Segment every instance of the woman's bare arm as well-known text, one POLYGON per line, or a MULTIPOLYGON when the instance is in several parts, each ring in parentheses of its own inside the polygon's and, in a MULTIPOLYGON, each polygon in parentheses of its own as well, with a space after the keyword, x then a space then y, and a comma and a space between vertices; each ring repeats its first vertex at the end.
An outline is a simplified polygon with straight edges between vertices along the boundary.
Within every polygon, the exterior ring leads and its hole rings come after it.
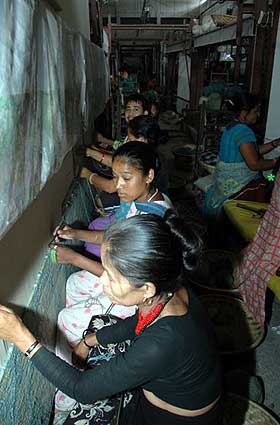
POLYGON ((85 178, 92 184, 100 191, 104 191, 108 193, 112 193, 116 192, 115 181, 114 179, 108 179, 91 172, 91 171, 84 167, 81 169, 80 176, 81 178, 85 178))
MULTIPOLYGON (((59 264, 71 264, 81 269, 86 270, 95 275, 100 277, 104 270, 102 264, 97 261, 92 260, 86 257, 67 247, 57 246, 56 251, 56 262, 59 264)), ((50 244, 50 248, 54 249, 55 244, 50 244)))
POLYGON ((258 171, 269 170, 273 168, 277 160, 273 159, 265 159, 259 158, 253 142, 248 142, 241 145, 240 148, 241 155, 242 155, 247 165, 250 169, 254 171, 258 171))
POLYGON ((105 144, 109 146, 113 146, 114 142, 112 139, 109 139, 105 137, 99 133, 96 134, 97 138, 97 142, 100 144, 105 144))
POLYGON ((67 240, 80 240, 85 242, 89 242, 93 243, 100 244, 103 242, 104 231, 102 230, 86 230, 74 229, 69 226, 64 226, 63 229, 57 228, 55 230, 56 242, 59 242, 59 238, 61 238, 67 240))
POLYGON ((112 154, 110 153, 104 152, 97 149, 87 148, 86 151, 86 156, 92 158, 98 162, 99 162, 109 167, 112 167, 112 154))
POLYGON ((267 153, 271 152, 271 151, 279 146, 280 146, 280 138, 275 139, 271 140, 271 142, 267 143, 265 143, 259 146, 259 151, 261 155, 267 154, 267 153))

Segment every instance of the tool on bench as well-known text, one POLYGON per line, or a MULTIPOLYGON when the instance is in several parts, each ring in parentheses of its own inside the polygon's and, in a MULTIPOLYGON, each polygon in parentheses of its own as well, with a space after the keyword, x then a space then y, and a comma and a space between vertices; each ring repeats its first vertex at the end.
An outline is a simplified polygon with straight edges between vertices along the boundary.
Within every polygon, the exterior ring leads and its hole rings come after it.
POLYGON ((264 208, 257 208, 253 207, 243 204, 238 203, 235 205, 239 208, 241 208, 249 211, 254 212, 257 217, 262 218, 266 212, 266 209, 264 208))

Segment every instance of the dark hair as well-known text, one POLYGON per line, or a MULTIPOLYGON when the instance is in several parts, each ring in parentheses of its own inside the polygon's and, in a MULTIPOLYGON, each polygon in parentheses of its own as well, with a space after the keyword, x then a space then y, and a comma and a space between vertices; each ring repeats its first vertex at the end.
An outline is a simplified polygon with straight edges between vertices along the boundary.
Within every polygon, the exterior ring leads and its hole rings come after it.
POLYGON ((250 93, 239 93, 231 98, 228 102, 227 104, 229 109, 235 113, 235 114, 239 115, 242 110, 248 111, 248 112, 255 108, 258 104, 259 102, 257 96, 254 95, 250 93))
POLYGON ((148 116, 142 115, 136 117, 129 121, 127 125, 130 130, 135 137, 136 138, 143 137, 147 139, 148 143, 157 144, 158 136, 159 138, 160 129, 155 118, 148 116))
POLYGON ((169 292, 173 292, 183 285, 186 272, 191 272, 198 266, 200 258, 202 246, 201 240, 194 232, 189 225, 185 224, 176 214, 173 210, 167 210, 164 218, 153 215, 142 215, 134 216, 126 220, 116 223, 106 230, 104 237, 104 242, 106 246, 105 255, 106 261, 111 265, 135 287, 139 288, 147 282, 151 282, 155 285, 157 294, 169 292))
POLYGON ((137 93, 134 93, 130 95, 125 99, 125 108, 129 102, 133 102, 140 103, 142 106, 144 112, 147 111, 149 111, 149 104, 146 98, 142 95, 137 93))
POLYGON ((142 175, 148 175, 151 168, 155 171, 155 175, 158 173, 160 165, 159 160, 157 155, 154 151, 151 146, 145 143, 137 141, 131 141, 123 145, 114 152, 112 160, 113 162, 117 158, 123 159, 125 163, 133 166, 139 170, 144 174, 142 175))

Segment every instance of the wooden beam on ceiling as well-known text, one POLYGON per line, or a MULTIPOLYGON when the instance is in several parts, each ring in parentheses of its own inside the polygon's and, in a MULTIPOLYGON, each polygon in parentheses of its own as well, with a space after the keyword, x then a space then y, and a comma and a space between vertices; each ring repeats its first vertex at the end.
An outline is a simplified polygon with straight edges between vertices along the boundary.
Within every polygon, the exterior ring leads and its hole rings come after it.
POLYGON ((123 31, 132 30, 166 30, 175 31, 173 30, 180 31, 184 31, 191 32, 190 26, 189 24, 181 25, 158 24, 157 24, 112 24, 112 30, 125 30, 123 31))

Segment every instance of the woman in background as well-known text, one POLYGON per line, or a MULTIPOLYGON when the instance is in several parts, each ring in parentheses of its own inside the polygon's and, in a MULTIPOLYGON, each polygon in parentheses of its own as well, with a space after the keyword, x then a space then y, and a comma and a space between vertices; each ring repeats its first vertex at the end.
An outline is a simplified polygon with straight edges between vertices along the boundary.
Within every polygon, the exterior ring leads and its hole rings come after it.
POLYGON ((243 200, 265 202, 269 196, 266 190, 267 185, 265 180, 262 176, 262 171, 272 169, 275 165, 278 159, 263 159, 262 156, 272 151, 280 145, 280 138, 275 139, 268 143, 257 145, 256 137, 250 126, 256 123, 258 112, 258 101, 257 97, 251 94, 242 94, 235 97, 232 102, 232 108, 236 114, 235 118, 226 128, 222 136, 219 153, 219 157, 213 177, 213 184, 207 192, 204 207, 204 212, 206 216, 218 217, 222 210, 224 202, 228 199, 238 199, 243 200))
MULTIPOLYGON (((146 115, 140 115, 133 118, 127 122, 127 135, 126 140, 122 143, 124 144, 131 141, 140 141, 147 144, 151 144, 156 150, 157 141, 159 134, 159 127, 155 119, 146 115)), ((90 183, 96 187, 98 191, 103 191, 109 194, 116 192, 115 183, 113 179, 100 176, 96 173, 94 173, 86 167, 82 167, 80 174, 80 178, 86 178, 90 183)), ((94 160, 97 153, 102 159, 102 152, 88 148, 86 150, 86 156, 92 157, 94 160)), ((106 165, 111 168, 112 166, 113 153, 106 153, 106 165)), ((119 203, 114 197, 115 204, 119 203)))

